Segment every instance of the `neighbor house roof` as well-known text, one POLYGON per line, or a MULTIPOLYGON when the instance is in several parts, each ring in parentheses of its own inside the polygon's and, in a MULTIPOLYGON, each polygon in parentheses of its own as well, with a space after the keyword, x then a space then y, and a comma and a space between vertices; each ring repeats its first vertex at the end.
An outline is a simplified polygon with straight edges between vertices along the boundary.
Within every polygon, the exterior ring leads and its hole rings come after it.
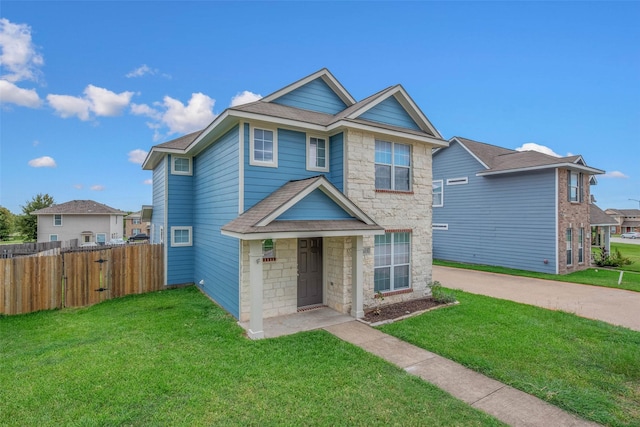
POLYGON ((456 141, 484 166, 485 170, 478 173, 479 176, 509 173, 554 168, 564 168, 581 171, 592 175, 606 173, 602 170, 587 166, 582 157, 577 155, 562 157, 558 157, 531 150, 525 151, 518 151, 476 141, 460 137, 453 137, 450 142, 456 141))
POLYGON ((236 218, 221 228, 222 234, 249 239, 253 234, 255 239, 261 236, 276 233, 310 233, 316 235, 321 232, 337 235, 380 234, 384 232, 384 228, 378 225, 352 202, 323 176, 317 176, 312 178, 290 181, 281 187, 236 218), (294 220, 278 221, 277 218, 298 202, 315 190, 320 190, 351 215, 352 219, 330 220, 294 220))
POLYGON ((103 215, 107 214, 112 215, 125 215, 128 213, 91 200, 74 200, 60 204, 55 204, 49 207, 37 210, 32 212, 33 215, 58 214, 73 214, 96 215, 103 215))
POLYGON ((617 221, 609 215, 607 214, 595 204, 590 204, 590 222, 591 226, 602 226, 617 225, 617 221))

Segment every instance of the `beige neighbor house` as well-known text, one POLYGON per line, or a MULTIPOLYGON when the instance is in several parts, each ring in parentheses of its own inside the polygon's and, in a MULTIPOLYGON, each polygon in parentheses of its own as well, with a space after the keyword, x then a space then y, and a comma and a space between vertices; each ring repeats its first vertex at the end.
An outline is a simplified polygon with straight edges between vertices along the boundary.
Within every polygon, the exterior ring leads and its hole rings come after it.
POLYGON ((124 226, 124 217, 127 213, 100 203, 90 200, 74 200, 69 202, 58 204, 32 212, 32 214, 37 216, 38 242, 59 241, 72 241, 76 239, 78 245, 95 243, 99 245, 108 243, 111 239, 123 238, 124 226))
POLYGON ((611 232, 614 234, 620 234, 628 232, 640 231, 640 209, 612 209, 610 208, 605 210, 605 213, 614 218, 616 222, 616 225, 612 227, 611 232))
POLYGON ((142 217, 142 210, 128 215, 124 218, 125 228, 125 237, 131 237, 137 234, 149 234, 150 232, 151 223, 148 221, 144 221, 142 217))

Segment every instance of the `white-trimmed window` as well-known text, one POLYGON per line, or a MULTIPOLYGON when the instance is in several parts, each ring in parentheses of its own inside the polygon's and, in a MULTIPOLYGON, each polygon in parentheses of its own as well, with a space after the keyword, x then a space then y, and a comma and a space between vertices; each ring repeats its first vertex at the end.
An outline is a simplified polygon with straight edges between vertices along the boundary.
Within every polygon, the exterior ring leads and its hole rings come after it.
POLYGON ((141 218, 132 218, 132 224, 136 225, 141 224, 141 218))
POLYGON ((570 202, 582 202, 582 174, 577 172, 569 171, 568 174, 568 198, 570 202))
POLYGON ((56 234, 50 234, 49 237, 49 241, 58 241, 58 235, 56 234))
POLYGON ((432 225, 432 229, 435 230, 448 230, 448 224, 442 223, 433 223, 432 225))
POLYGON ((570 267, 573 263, 572 248, 572 240, 573 235, 572 228, 567 228, 566 231, 566 265, 570 267))
POLYGON ((375 140, 375 188, 378 190, 411 191, 411 145, 375 140))
POLYGON ((53 217, 53 225, 56 226, 61 226, 63 225, 62 220, 62 215, 60 214, 54 214, 53 217))
POLYGON ((132 235, 141 234, 141 229, 139 228, 136 228, 132 229, 132 235))
POLYGON ((171 246, 192 246, 192 226, 177 226, 175 227, 171 227, 171 246))
POLYGON ((106 233, 96 233, 96 243, 98 243, 100 245, 104 245, 106 242, 106 233))
POLYGON ((446 184, 447 185, 459 185, 468 184, 468 177, 458 177, 460 178, 455 178, 447 179, 446 184))
POLYGON ((579 264, 584 263, 584 228, 581 227, 579 230, 578 241, 578 262, 579 264))
POLYGON ((260 166, 277 167, 277 145, 277 132, 271 129, 255 128, 251 128, 250 141, 250 164, 260 166))
POLYGON ((164 226, 160 226, 159 233, 160 244, 164 243, 164 226))
POLYGON ((432 180, 432 191, 433 195, 432 206, 435 207, 442 207, 443 205, 444 197, 443 180, 432 180))
POLYGON ((186 157, 172 156, 171 169, 171 173, 175 175, 192 175, 192 160, 190 157, 186 157))
POLYGON ((383 235, 375 235, 374 262, 374 292, 381 292, 394 291, 401 289, 406 289, 410 287, 411 255, 411 232, 391 232, 383 235))
POLYGON ((328 161, 329 149, 327 139, 312 136, 308 136, 307 141, 307 170, 314 171, 329 172, 329 165, 328 161))

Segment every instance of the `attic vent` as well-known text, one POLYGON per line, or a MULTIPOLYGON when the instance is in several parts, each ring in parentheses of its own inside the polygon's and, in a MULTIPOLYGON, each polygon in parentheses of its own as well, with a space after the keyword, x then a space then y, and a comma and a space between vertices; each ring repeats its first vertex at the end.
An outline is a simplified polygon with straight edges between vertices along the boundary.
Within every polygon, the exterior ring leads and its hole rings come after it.
POLYGON ((435 230, 448 230, 448 224, 444 224, 434 223, 432 225, 432 229, 435 230))
POLYGON ((446 184, 449 185, 455 185, 468 184, 468 177, 461 177, 459 178, 447 179, 446 184))

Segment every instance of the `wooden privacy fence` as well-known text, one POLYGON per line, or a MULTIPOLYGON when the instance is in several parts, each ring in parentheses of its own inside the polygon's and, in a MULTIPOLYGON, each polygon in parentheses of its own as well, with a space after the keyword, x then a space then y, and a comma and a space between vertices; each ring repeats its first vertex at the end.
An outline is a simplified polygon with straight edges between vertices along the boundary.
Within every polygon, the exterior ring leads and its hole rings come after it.
POLYGON ((78 307, 92 305, 108 299, 164 289, 163 245, 140 244, 105 247, 89 251, 67 252, 55 256, 27 257, 0 259, 0 314, 18 314, 64 307, 78 307))

